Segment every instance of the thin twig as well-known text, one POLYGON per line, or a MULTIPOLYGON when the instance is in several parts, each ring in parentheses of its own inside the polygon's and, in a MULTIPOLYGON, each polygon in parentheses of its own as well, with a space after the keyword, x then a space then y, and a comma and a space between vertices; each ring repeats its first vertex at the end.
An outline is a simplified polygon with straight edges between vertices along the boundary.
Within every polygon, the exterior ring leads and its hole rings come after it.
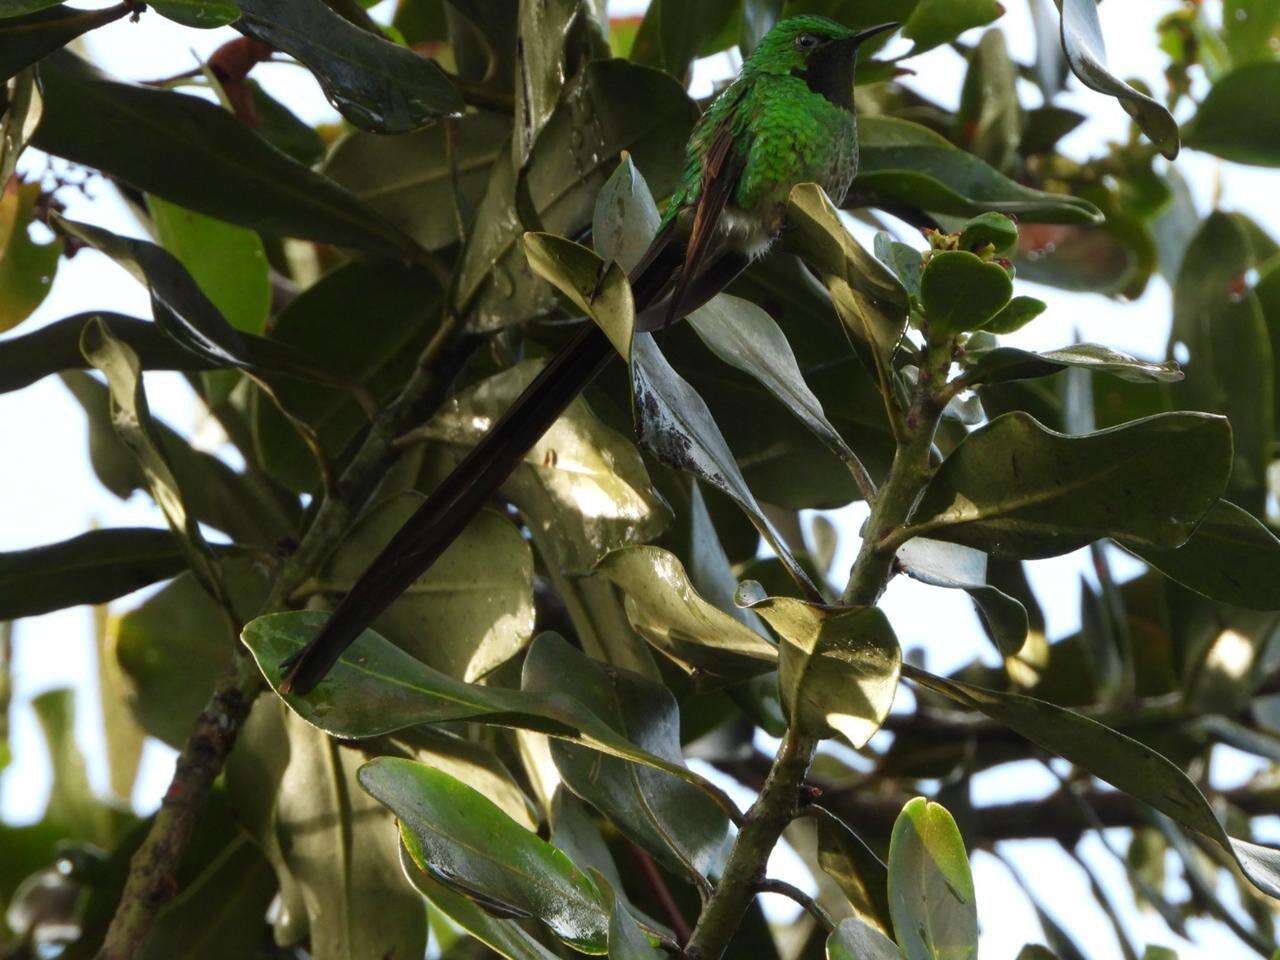
POLYGON ((816 920, 828 932, 834 931, 836 925, 835 921, 815 899, 791 884, 781 880, 767 878, 757 882, 754 886, 755 892, 776 894, 789 898, 798 904, 816 920))

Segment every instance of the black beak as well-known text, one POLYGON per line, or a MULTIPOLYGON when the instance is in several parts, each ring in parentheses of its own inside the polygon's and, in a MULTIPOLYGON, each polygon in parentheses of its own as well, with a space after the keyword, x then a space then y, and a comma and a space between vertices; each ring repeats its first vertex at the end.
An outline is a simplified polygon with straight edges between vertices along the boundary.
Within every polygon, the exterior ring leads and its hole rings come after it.
POLYGON ((901 22, 889 22, 862 30, 846 41, 858 46, 865 41, 886 31, 895 30, 901 26, 901 22))

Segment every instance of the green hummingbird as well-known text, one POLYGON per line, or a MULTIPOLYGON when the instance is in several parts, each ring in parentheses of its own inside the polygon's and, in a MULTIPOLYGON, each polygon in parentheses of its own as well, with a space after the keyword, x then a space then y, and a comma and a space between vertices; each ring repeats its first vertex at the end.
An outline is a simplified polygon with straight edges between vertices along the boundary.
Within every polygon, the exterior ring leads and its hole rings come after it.
MULTIPOLYGON (((655 238, 630 275, 638 330, 655 330, 682 319, 726 287, 752 260, 766 252, 781 232, 791 188, 807 181, 820 184, 835 203, 841 204, 857 171, 858 153, 853 98, 855 60, 860 42, 899 25, 891 22, 857 32, 821 16, 798 16, 782 20, 760 40, 736 80, 719 95, 702 116, 689 139, 685 172, 670 200, 655 238)), ((571 402, 614 355, 609 340, 589 321, 537 376, 517 400, 402 527, 345 596, 317 636, 284 664, 283 690, 304 695, 320 681, 351 642, 437 560, 571 402)))

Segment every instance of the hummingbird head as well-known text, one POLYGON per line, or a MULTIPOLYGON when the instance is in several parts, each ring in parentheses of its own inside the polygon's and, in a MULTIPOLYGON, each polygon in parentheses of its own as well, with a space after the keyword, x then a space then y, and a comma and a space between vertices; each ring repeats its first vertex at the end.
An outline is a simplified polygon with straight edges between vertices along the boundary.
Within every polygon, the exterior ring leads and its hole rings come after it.
POLYGON ((898 27, 898 23, 888 23, 865 29, 851 29, 822 16, 796 16, 780 21, 762 39, 744 66, 743 72, 788 74, 803 78, 811 90, 824 96, 838 106, 852 111, 854 68, 859 45, 864 41, 883 32, 898 27))

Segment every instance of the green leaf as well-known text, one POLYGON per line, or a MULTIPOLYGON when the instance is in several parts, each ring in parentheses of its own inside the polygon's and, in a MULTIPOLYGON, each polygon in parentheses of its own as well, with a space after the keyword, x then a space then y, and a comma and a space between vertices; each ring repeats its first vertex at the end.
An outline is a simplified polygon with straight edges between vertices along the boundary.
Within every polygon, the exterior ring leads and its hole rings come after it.
POLYGON ((620 163, 599 192, 593 212, 592 243, 602 259, 614 261, 628 271, 633 269, 647 250, 660 225, 661 217, 649 187, 629 154, 624 152, 620 163))
POLYGON ((966 354, 963 361, 967 367, 966 378, 975 383, 997 383, 1051 376, 1069 368, 1077 368, 1109 375, 1134 383, 1170 383, 1183 380, 1184 374, 1175 361, 1157 362, 1134 357, 1100 344, 1083 343, 1041 353, 1036 353, 1010 347, 998 347, 987 350, 975 350, 966 354))
POLYGON ((984 331, 994 334, 1010 334, 1024 327, 1047 309, 1047 304, 1040 300, 1026 296, 1016 296, 994 317, 983 326, 984 331))
MULTIPOLYGON (((270 342, 305 357, 324 369, 343 371, 346 378, 361 385, 378 405, 388 403, 412 373, 416 360, 440 323, 442 295, 428 270, 392 262, 360 260, 343 265, 309 287, 274 318, 270 342), (354 315, 362 318, 359 324, 350 322, 354 315)), ((349 392, 290 378, 272 378, 272 384, 282 404, 311 427, 327 454, 337 459, 368 422, 368 416, 349 392)), ((312 491, 320 481, 313 456, 275 406, 259 398, 253 413, 254 440, 264 469, 297 493, 312 491)))
POLYGON ((235 2, 215 0, 150 0, 148 6, 163 16, 186 27, 201 29, 212 29, 233 23, 242 15, 239 7, 235 2))
POLYGON ((808 386, 790 345, 781 329, 765 310, 749 301, 726 294, 720 294, 689 316, 688 321, 706 346, 723 361, 754 378, 780 401, 818 438, 846 463, 856 463, 857 457, 825 415, 821 402, 808 386))
POLYGON ((8 0, 5 6, 0 9, 0 19, 5 19, 23 16, 58 4, 61 0, 8 0))
MULTIPOLYGON (((382 635, 431 667, 465 682, 477 681, 522 651, 531 639, 534 630, 533 561, 531 549, 511 520, 487 509, 477 514, 435 564, 412 584, 373 624, 382 635)), ((426 498, 415 492, 402 492, 374 504, 361 516, 329 559, 321 575, 325 592, 346 592, 426 498)))
POLYGON ((909 54, 913 56, 955 39, 966 30, 990 23, 1002 15, 1004 8, 995 0, 920 0, 902 26, 902 35, 916 43, 909 54))
POLYGON ((905 805, 893 828, 889 856, 889 896, 894 925, 906 960, 968 960, 978 955, 978 930, 975 891, 963 840, 949 812, 940 805, 919 796, 905 805))
POLYGON ((662 960, 664 955, 651 945, 640 926, 607 879, 600 871, 590 868, 590 874, 601 895, 602 903, 610 918, 608 939, 610 960, 662 960))
POLYGON ((923 267, 921 251, 901 242, 895 241, 889 233, 882 231, 876 234, 874 248, 877 259, 890 268, 909 295, 918 298, 920 294, 920 283, 923 267))
POLYGON ((165 454, 150 415, 138 357, 128 345, 114 338, 105 324, 99 319, 86 326, 82 340, 82 349, 87 359, 106 376, 111 395, 112 420, 120 438, 136 459, 152 498, 161 509, 192 570, 201 584, 223 607, 227 606, 224 589, 209 546, 199 528, 198 520, 186 508, 182 493, 165 454))
POLYGON ((535 918, 546 924, 557 937, 583 953, 604 954, 608 943, 608 920, 594 884, 561 852, 515 822, 484 796, 444 773, 408 760, 383 756, 361 766, 358 777, 364 790, 393 812, 399 821, 401 841, 415 864, 429 875, 500 915, 535 918))
POLYGON ((235 25, 238 30, 295 57, 312 71, 332 105, 356 127, 382 134, 404 133, 464 111, 465 103, 438 64, 380 36, 356 26, 317 0, 299 0, 285 5, 268 0, 236 0, 244 15, 235 25))
MULTIPOLYGON (((591 223, 598 191, 612 173, 619 153, 627 150, 659 196, 672 189, 683 170, 683 148, 698 112, 679 84, 665 74, 620 60, 590 62, 564 89, 558 105, 532 149, 520 179, 528 204, 541 222, 527 225, 561 236, 574 236, 591 223)), ((468 239, 458 271, 455 307, 470 314, 470 321, 476 330, 490 330, 526 320, 554 305, 550 289, 529 270, 520 241, 527 228, 517 210, 517 179, 511 162, 495 162, 486 193, 476 213, 476 228, 468 239)))
POLYGON ((168 530, 142 528, 99 529, 61 542, 31 549, 0 553, 0 620, 15 620, 81 604, 104 603, 158 581, 170 578, 186 568, 184 554, 168 530))
MULTIPOLYGON (((371 630, 365 630, 329 674, 306 698, 285 694, 283 700, 304 719, 332 735, 343 738, 366 739, 418 724, 468 720, 530 730, 582 744, 609 755, 654 767, 711 791, 705 780, 682 765, 673 764, 631 744, 574 698, 564 693, 541 694, 459 682, 419 662, 371 630)), ((265 615, 247 624, 241 636, 274 690, 279 688, 282 661, 301 648, 318 632, 326 616, 314 610, 265 615)), ((544 634, 533 641, 528 658, 535 658, 540 645, 557 641, 553 634, 544 634)))
POLYGON ((728 0, 655 0, 648 7, 629 55, 639 63, 659 68, 683 80, 696 57, 717 51, 704 49, 712 38, 725 31, 733 16, 736 4, 728 0))
POLYGON ((629 359, 635 319, 635 311, 631 288, 625 272, 616 262, 607 263, 586 247, 556 235, 529 232, 524 235, 525 254, 533 272, 553 285, 606 333, 614 347, 624 359, 629 359))
POLYGON ((1103 215, 1092 203, 1075 197, 1034 190, 1014 182, 972 154, 959 149, 938 134, 921 125, 896 117, 859 117, 860 162, 851 197, 859 201, 905 206, 958 217, 972 217, 991 211, 1013 215, 1023 222, 1079 224, 1100 224, 1103 215))
POLYGON ((89 783, 85 760, 75 736, 76 699, 74 691, 65 687, 47 691, 33 698, 31 702, 47 749, 53 781, 44 818, 60 826, 64 837, 94 843, 104 847, 111 846, 115 824, 112 809, 97 800, 89 783))
POLYGON ((1018 229, 1016 223, 1006 215, 997 213, 985 213, 971 219, 960 230, 959 245, 962 250, 978 252, 988 245, 992 246, 994 254, 1006 254, 1017 246, 1018 238, 1018 229))
POLYGON ((493 750, 481 743, 425 726, 419 726, 400 731, 392 736, 395 743, 406 748, 413 759, 445 772, 485 795, 515 820, 531 830, 538 830, 537 812, 506 766, 493 750))
POLYGON ((791 725, 809 737, 843 736, 855 749, 863 747, 882 724, 894 701, 902 653, 886 616, 876 607, 829 607, 785 597, 767 597, 758 583, 748 581, 739 588, 739 602, 761 615, 780 637, 779 682, 783 703, 791 725))
POLYGON ((1049 430, 1023 412, 1005 414, 966 437, 932 478, 916 510, 910 529, 915 533, 971 546, 996 555, 1030 559, 1059 555, 1106 536, 1121 537, 1135 544, 1172 548, 1184 543, 1222 492, 1231 466, 1231 430, 1224 418, 1200 414, 1169 413, 1081 436, 1069 436, 1049 430))
POLYGON ((556 960, 556 956, 544 947, 515 920, 492 915, 475 902, 456 892, 433 877, 416 863, 402 842, 400 848, 400 862, 404 874, 433 907, 474 937, 508 960, 556 960))
POLYGON ((909 666, 903 671, 912 681, 1003 724, 1044 749, 1067 760, 1205 836, 1231 855, 1251 882, 1270 897, 1280 897, 1280 851, 1228 836, 1200 791, 1182 770, 1147 746, 1078 713, 1023 695, 1002 693, 946 679, 909 666))
POLYGON ((76 58, 62 53, 43 62, 40 69, 46 112, 32 142, 37 148, 121 179, 137 188, 192 210, 271 235, 292 236, 391 255, 416 257, 418 247, 410 238, 365 207, 346 190, 275 149, 226 111, 198 97, 111 80, 76 58), (157 154, 165 156, 165 163, 155 163, 157 154))
POLYGON ((960 545, 915 537, 898 551, 897 560, 906 574, 914 579, 938 587, 964 590, 970 596, 978 610, 988 633, 1003 657, 1013 657, 1020 651, 1027 639, 1030 627, 1027 611, 1019 601, 987 583, 987 555, 981 551, 960 545))
POLYGON ((817 591, 781 536, 766 516, 750 490, 706 403, 693 387, 671 367, 651 334, 643 333, 633 339, 630 365, 633 413, 641 443, 663 463, 696 476, 730 497, 746 514, 775 551, 797 583, 814 597, 817 591))
POLYGON ((901 955, 896 944, 877 929, 868 925, 857 918, 846 918, 829 936, 826 943, 826 960, 901 960, 901 955))
MULTIPOLYGON (((235 653, 235 635, 222 612, 190 572, 184 572, 128 612, 110 619, 106 656, 127 680, 129 710, 147 733, 180 750, 213 692, 215 681, 232 663, 235 653)), ((218 566, 236 617, 242 619, 251 618, 265 600, 268 585, 263 573, 248 560, 225 560, 218 566)))
MULTIPOLYGON (((566 742, 551 743, 552 756, 566 787, 596 808, 633 841, 654 855, 662 864, 686 877, 719 875, 730 844, 729 822, 724 812, 697 788, 664 772, 620 759, 603 757, 586 748, 566 742)), ((634 673, 594 661, 553 635, 544 635, 525 662, 522 689, 551 696, 558 690, 572 690, 579 702, 624 738, 675 766, 683 766, 679 710, 672 694, 663 686, 634 673)))
POLYGON ((1280 167, 1280 61, 1241 66, 1217 80, 1206 95, 1185 132, 1186 145, 1235 162, 1270 167, 1280 167))
MULTIPOLYGON (((156 435, 195 519, 227 533, 237 544, 258 544, 270 547, 296 530, 297 506, 291 506, 253 474, 237 472, 213 455, 193 448, 187 439, 158 420, 152 420, 156 435)), ((128 449, 120 440, 112 424, 109 389, 93 376, 77 371, 65 371, 60 376, 85 413, 89 435, 89 457, 95 473, 104 486, 119 498, 126 499, 136 490, 145 488, 145 479, 128 449)))
POLYGON ((41 195, 41 186, 35 182, 25 184, 9 180, 0 194, 0 332, 11 329, 29 317, 44 300, 51 288, 64 242, 59 238, 44 244, 33 242, 28 229, 34 221, 34 205, 41 195))
POLYGON ((817 272, 827 286, 843 323, 856 336, 870 344, 884 357, 897 346, 907 322, 907 295, 893 275, 858 243, 843 224, 829 198, 817 184, 802 184, 791 190, 787 215, 788 222, 796 231, 794 241, 808 266, 817 272))
POLYGON ((1222 37, 1230 53, 1232 62, 1238 65, 1250 62, 1271 60, 1275 58, 1275 44, 1280 38, 1280 11, 1267 0, 1225 0, 1222 21, 1222 37))
POLYGON ((1176 549, 1164 549, 1120 543, 1144 561, 1175 581, 1213 600, 1255 610, 1280 610, 1280 593, 1276 587, 1280 580, 1280 539, 1248 512, 1223 499, 1214 504, 1188 540, 1176 549))
POLYGON ((371 210, 431 251, 460 240, 459 225, 469 227, 475 208, 484 195, 493 162, 506 158, 512 123, 507 117, 483 111, 467 114, 451 122, 455 131, 451 141, 448 124, 439 124, 394 138, 355 130, 337 142, 320 167, 320 172, 350 191, 371 210))
POLYGON ((974 254, 966 251, 940 251, 930 259, 922 275, 920 296, 929 326, 930 337, 941 341, 963 332, 979 329, 1008 305, 1012 296, 1012 281, 1004 269, 996 263, 984 261, 974 254))
POLYGON ((1178 155, 1180 144, 1177 123, 1167 109, 1157 101, 1117 78, 1107 70, 1105 46, 1095 0, 1062 0, 1060 6, 1062 17, 1061 39, 1068 63, 1073 73, 1088 87, 1098 92, 1114 97, 1164 155, 1171 160, 1178 155))
MULTIPOLYGON (((1009 54, 1003 31, 997 28, 986 31, 970 55, 956 121, 957 140, 971 152, 1001 171, 1012 172, 1019 163, 1019 149, 1023 136, 1024 119, 1017 92, 1017 70, 1009 54)), ((1016 242, 1016 228, 1010 223, 1005 233, 1011 231, 1016 242)), ((962 238, 962 248, 975 249, 962 238)))
MULTIPOLYGON (((587 575, 601 558, 614 549, 655 539, 667 525, 671 511, 653 489, 644 462, 630 440, 601 423, 583 398, 576 399, 535 445, 499 491, 520 509, 542 553, 568 575, 587 575)), ((429 423, 406 437, 441 442, 449 456, 434 458, 437 469, 450 469, 533 380, 541 365, 539 361, 525 361, 461 393, 429 423)))
POLYGON ((611 552, 596 568, 624 592, 627 616, 632 628, 657 648, 689 670, 697 670, 730 680, 746 679, 776 669, 778 650, 753 630, 703 599, 691 584, 682 564, 674 554, 655 546, 634 546, 611 552))
POLYGON ((261 334, 265 328, 271 305, 271 290, 267 260, 261 239, 255 232, 188 210, 157 197, 149 196, 147 205, 159 244, 181 263, 222 316, 238 331, 261 334))
POLYGON ((85 10, 59 5, 44 9, 37 8, 25 16, 0 19, 0 82, 6 82, 23 69, 32 65, 87 32, 117 20, 129 13, 129 9, 120 5, 98 10, 85 10))
POLYGON ((43 117, 43 97, 36 81, 36 69, 32 67, 19 72, 6 86, 4 91, 6 103, 0 122, 0 184, 8 184, 16 169, 18 161, 43 117))
POLYGON ((893 928, 889 905, 887 867, 848 825, 825 809, 817 808, 822 811, 817 820, 818 844, 818 863, 822 870, 837 883, 860 920, 885 934, 891 933, 893 928))

